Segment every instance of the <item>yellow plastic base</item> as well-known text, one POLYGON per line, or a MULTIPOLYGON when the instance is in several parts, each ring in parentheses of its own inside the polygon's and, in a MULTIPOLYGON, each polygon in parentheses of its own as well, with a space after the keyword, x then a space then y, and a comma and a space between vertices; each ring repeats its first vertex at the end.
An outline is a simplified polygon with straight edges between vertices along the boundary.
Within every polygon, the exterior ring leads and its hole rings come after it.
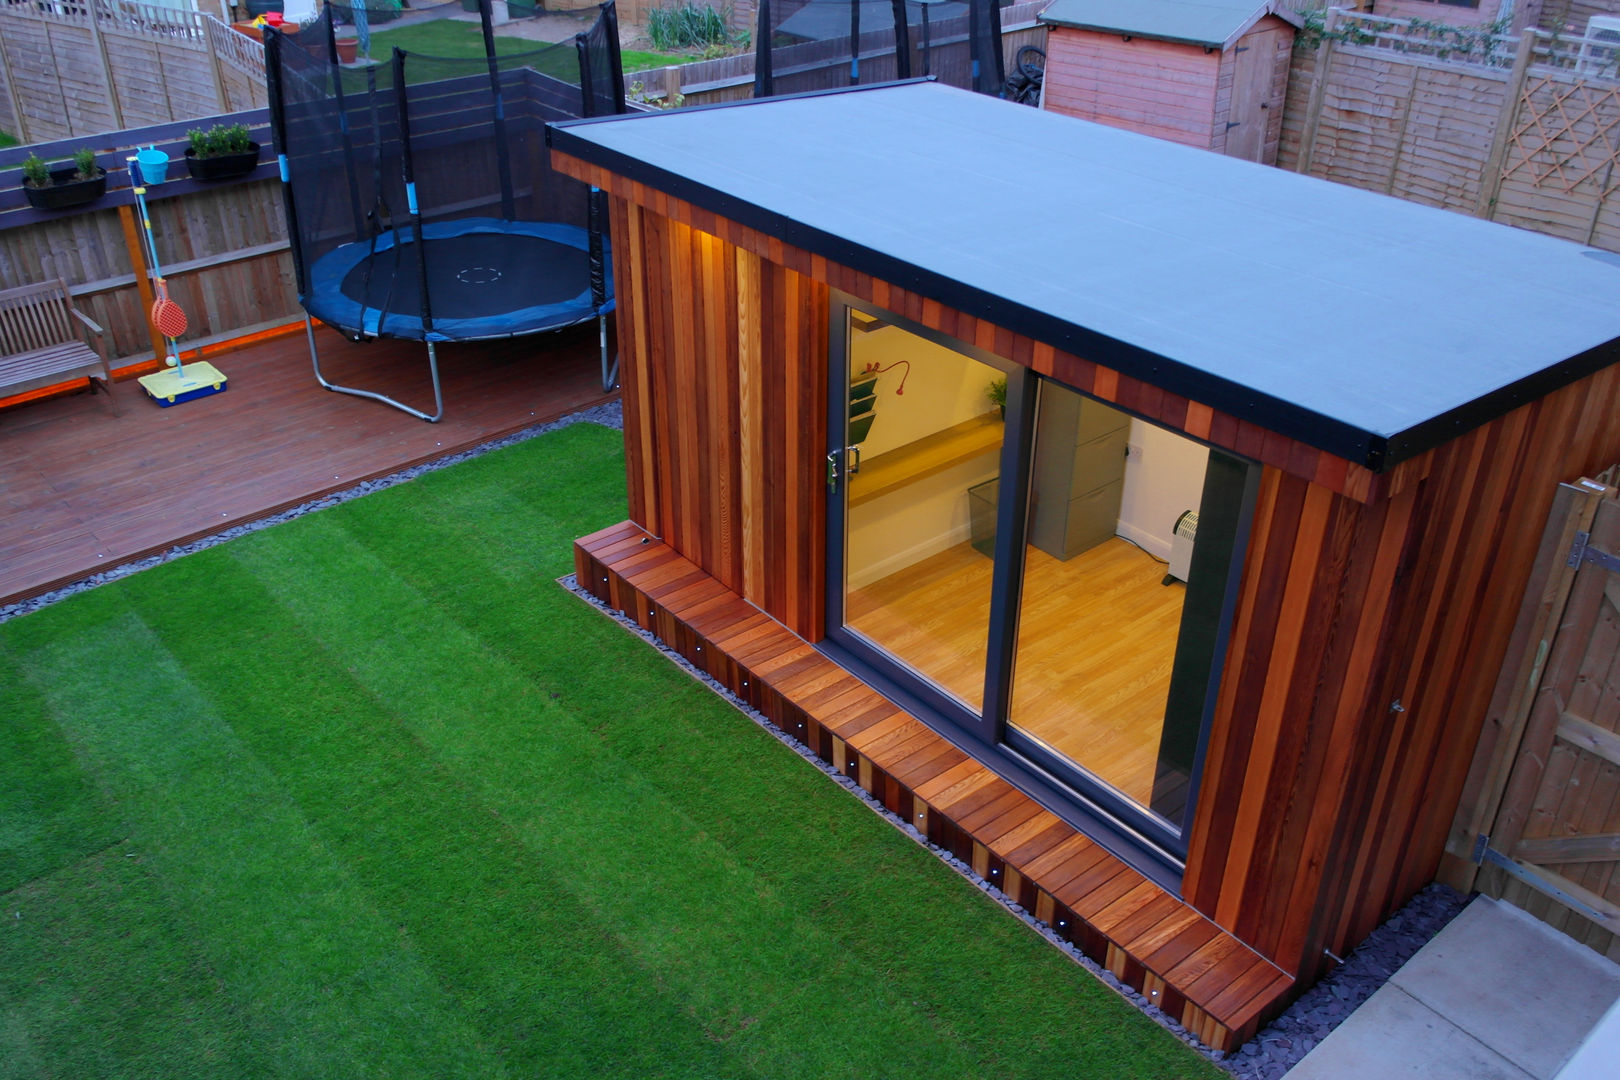
POLYGON ((227 377, 205 360, 185 364, 183 377, 173 368, 142 376, 137 380, 146 392, 161 406, 166 407, 199 397, 221 392, 226 389, 227 377))

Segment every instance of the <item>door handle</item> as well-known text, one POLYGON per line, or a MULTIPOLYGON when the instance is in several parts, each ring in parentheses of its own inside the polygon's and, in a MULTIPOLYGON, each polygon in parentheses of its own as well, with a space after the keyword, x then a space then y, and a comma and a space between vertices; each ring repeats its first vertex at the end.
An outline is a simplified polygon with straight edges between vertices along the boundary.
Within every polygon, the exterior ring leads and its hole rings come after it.
POLYGON ((859 446, 851 446, 845 448, 845 454, 853 457, 846 457, 847 465, 847 470, 849 475, 854 475, 860 472, 861 462, 861 450, 859 446))

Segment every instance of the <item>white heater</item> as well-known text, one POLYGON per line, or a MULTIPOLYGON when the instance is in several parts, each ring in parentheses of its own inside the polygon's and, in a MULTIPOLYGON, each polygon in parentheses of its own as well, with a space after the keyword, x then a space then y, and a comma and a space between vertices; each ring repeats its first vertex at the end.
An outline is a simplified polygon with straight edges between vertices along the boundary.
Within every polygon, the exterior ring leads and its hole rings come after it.
POLYGON ((1171 550, 1168 562, 1168 571, 1163 583, 1167 585, 1178 580, 1184 583, 1188 580, 1191 559, 1195 541, 1198 518, 1197 511, 1187 510, 1177 519, 1174 529, 1171 550))

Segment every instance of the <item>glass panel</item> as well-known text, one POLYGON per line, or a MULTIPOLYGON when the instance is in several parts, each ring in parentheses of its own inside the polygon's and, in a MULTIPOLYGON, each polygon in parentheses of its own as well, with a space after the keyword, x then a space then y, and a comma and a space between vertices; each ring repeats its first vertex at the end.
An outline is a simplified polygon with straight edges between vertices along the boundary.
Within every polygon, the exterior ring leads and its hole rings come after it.
POLYGON ((997 369, 873 317, 851 311, 848 444, 861 452, 859 468, 846 485, 845 625, 976 712, 982 710, 995 530, 996 486, 1004 424, 992 386, 1006 387, 997 369))
POLYGON ((1025 558, 1008 725, 1174 824, 1180 824, 1193 756, 1180 750, 1190 722, 1193 744, 1202 715, 1202 689, 1193 696, 1190 717, 1178 709, 1173 723, 1166 722, 1195 532, 1210 454, 1204 446, 1044 380, 1040 392, 1028 508, 1025 558))

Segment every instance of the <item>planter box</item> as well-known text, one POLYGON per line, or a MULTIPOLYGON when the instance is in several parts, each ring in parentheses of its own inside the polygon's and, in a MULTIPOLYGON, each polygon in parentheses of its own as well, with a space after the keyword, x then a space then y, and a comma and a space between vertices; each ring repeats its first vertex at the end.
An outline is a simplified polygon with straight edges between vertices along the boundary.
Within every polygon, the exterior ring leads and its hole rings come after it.
POLYGON ((205 158, 197 158, 192 150, 187 150, 185 156, 186 167, 192 178, 200 180, 219 180, 231 178, 251 172, 258 164, 260 149, 259 143, 252 142, 248 151, 239 154, 221 155, 205 158))
POLYGON ((106 173, 103 168, 95 179, 76 181, 77 169, 70 168, 51 171, 52 186, 45 188, 35 188, 24 184, 24 191, 30 205, 37 209, 60 210, 92 202, 106 194, 106 173))

